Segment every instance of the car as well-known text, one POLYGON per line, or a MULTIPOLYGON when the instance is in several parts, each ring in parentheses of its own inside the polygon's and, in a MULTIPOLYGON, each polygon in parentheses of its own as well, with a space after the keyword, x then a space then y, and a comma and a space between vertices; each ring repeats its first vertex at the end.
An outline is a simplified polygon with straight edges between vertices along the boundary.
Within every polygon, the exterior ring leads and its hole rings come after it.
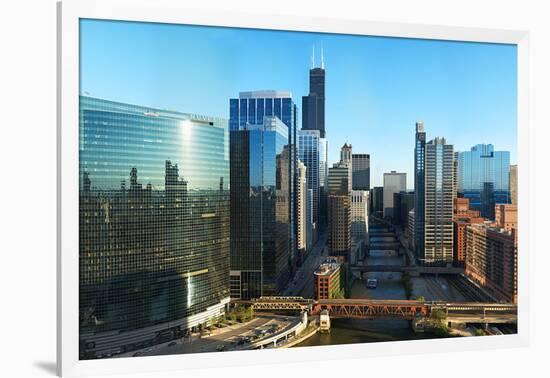
POLYGON ((175 346, 177 343, 176 341, 173 341, 169 343, 168 346, 169 347, 175 346))
POLYGON ((369 289, 376 289, 377 285, 377 279, 376 279, 371 278, 367 280, 366 288, 367 287, 369 289))

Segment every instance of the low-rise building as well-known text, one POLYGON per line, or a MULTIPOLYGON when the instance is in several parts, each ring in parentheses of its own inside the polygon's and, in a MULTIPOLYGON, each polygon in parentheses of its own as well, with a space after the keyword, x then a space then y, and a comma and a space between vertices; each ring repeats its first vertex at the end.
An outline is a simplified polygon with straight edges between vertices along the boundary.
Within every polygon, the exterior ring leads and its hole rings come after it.
POLYGON ((322 299, 343 298, 344 297, 345 289, 344 283, 345 275, 342 268, 342 265, 337 258, 328 258, 314 271, 315 285, 315 297, 317 300, 322 299))

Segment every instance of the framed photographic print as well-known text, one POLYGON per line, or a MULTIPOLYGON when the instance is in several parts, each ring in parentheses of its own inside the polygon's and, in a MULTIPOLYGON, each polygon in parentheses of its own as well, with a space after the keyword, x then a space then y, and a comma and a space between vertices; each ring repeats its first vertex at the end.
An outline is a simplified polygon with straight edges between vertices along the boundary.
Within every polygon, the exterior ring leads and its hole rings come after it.
POLYGON ((215 358, 218 366, 364 357, 419 352, 447 351, 525 345, 528 332, 528 200, 524 188, 528 185, 527 60, 527 32, 365 22, 191 10, 156 5, 152 2, 83 2, 58 4, 58 204, 58 375, 78 375, 200 368, 215 358))

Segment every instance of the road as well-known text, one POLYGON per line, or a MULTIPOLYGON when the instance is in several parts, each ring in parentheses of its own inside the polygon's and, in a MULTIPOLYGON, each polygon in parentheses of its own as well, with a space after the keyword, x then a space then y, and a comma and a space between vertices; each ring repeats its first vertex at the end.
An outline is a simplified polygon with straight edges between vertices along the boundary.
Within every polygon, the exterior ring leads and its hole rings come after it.
POLYGON ((290 282, 289 286, 284 292, 284 296, 302 296, 305 298, 314 298, 314 278, 313 273, 320 264, 327 256, 327 249, 325 248, 328 238, 328 234, 326 233, 321 234, 317 242, 307 256, 303 264, 296 272, 294 280, 290 282))

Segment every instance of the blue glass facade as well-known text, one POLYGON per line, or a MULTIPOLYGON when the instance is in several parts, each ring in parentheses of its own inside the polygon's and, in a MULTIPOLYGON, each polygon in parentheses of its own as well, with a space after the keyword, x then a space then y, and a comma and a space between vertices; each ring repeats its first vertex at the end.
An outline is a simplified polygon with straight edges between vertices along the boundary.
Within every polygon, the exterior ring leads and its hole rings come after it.
POLYGON ((290 252, 291 214, 290 178, 288 128, 276 117, 264 117, 262 124, 245 126, 243 129, 230 131, 231 170, 231 294, 233 298, 246 299, 257 298, 263 295, 279 295, 288 282, 291 267, 290 252))
POLYGON ((83 359, 133 350, 181 336, 190 329, 221 315, 229 298, 229 140, 226 120, 155 109, 81 96, 80 101, 80 145, 79 154, 80 176, 79 240, 80 286, 80 354, 83 359))
POLYGON ((318 225, 319 221, 319 212, 320 190, 320 171, 321 167, 320 162, 320 132, 317 130, 298 130, 297 146, 298 158, 306 166, 307 188, 312 190, 313 198, 313 222, 318 225))
POLYGON ((487 145, 479 144, 467 151, 458 153, 458 170, 457 189, 459 193, 470 200, 470 208, 474 210, 479 210, 482 216, 490 219, 494 219, 494 206, 498 203, 510 203, 509 173, 510 171, 510 151, 494 151, 494 147, 491 143, 487 145))

